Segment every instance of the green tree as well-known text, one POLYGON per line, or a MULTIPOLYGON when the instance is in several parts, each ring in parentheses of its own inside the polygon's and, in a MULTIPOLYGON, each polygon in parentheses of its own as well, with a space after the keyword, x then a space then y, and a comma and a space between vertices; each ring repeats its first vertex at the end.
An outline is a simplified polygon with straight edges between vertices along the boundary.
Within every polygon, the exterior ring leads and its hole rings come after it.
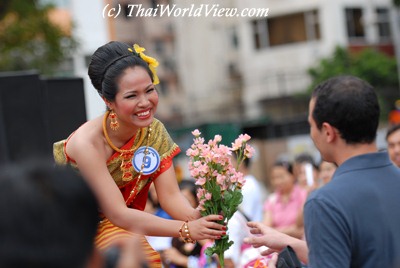
POLYGON ((48 13, 54 7, 50 5, 41 5, 38 0, 20 0, 16 1, 8 0, 1 0, 0 7, 0 71, 14 71, 32 69, 37 69, 41 74, 52 75, 60 64, 67 59, 77 45, 76 40, 71 36, 49 20, 48 13))
POLYGON ((399 97, 399 90, 396 60, 377 50, 369 48, 357 53, 351 53, 346 49, 341 47, 337 47, 331 57, 320 60, 316 67, 311 68, 307 71, 311 77, 312 82, 307 92, 309 93, 316 85, 333 76, 346 74, 356 76, 367 81, 374 86, 380 99, 382 111, 382 119, 388 118, 387 117, 388 112, 394 104, 394 100, 399 97))

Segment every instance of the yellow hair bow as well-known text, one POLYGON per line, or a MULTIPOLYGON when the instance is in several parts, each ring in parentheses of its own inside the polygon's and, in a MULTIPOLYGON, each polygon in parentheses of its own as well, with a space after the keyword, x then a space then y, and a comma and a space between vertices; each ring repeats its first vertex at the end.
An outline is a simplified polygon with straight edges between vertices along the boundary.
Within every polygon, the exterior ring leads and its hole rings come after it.
POLYGON ((138 46, 140 45, 134 44, 133 49, 132 51, 132 48, 128 48, 128 49, 130 52, 134 52, 139 55, 139 57, 143 59, 149 66, 149 68, 151 71, 153 75, 153 84, 155 85, 159 84, 159 79, 156 72, 156 68, 159 64, 157 60, 156 59, 151 57, 144 54, 145 48, 138 46))

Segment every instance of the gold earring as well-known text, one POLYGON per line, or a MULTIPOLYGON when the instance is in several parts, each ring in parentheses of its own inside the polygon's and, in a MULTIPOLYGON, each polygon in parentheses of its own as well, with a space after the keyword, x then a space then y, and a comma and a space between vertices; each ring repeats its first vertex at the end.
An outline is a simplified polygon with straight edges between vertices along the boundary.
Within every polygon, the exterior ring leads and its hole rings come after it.
POLYGON ((114 111, 111 110, 109 114, 110 122, 110 128, 114 131, 116 131, 119 127, 119 122, 117 120, 117 116, 114 111))

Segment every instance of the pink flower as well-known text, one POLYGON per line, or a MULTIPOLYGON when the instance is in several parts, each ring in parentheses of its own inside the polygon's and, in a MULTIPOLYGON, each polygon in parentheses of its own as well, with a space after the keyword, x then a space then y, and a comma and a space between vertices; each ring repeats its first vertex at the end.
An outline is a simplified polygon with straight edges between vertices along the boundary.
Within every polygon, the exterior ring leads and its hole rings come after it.
POLYGON ((219 148, 219 153, 223 155, 228 156, 232 155, 232 153, 229 147, 224 145, 220 145, 219 148))
POLYGON ((204 143, 204 138, 200 137, 196 137, 198 138, 194 139, 194 145, 193 145, 195 148, 195 145, 202 144, 204 143))
POLYGON ((202 165, 201 161, 194 161, 193 163, 193 167, 197 167, 197 168, 201 166, 202 165))
POLYGON ((238 138, 238 140, 241 140, 243 144, 244 143, 248 142, 251 138, 248 134, 240 134, 238 138))
POLYGON ((202 177, 201 177, 197 179, 195 183, 197 185, 201 185, 201 186, 205 184, 206 182, 206 178, 202 177))
POLYGON ((197 137, 201 135, 201 132, 197 129, 196 128, 193 132, 192 130, 192 134, 197 137))
POLYGON ((246 181, 244 178, 243 174, 241 172, 237 172, 238 183, 241 183, 239 184, 244 185, 246 181))
POLYGON ((190 170, 190 175, 194 178, 198 177, 200 173, 198 168, 193 168, 191 169, 190 170))
POLYGON ((190 157, 195 156, 197 156, 199 154, 199 150, 196 148, 193 149, 189 148, 186 153, 186 155, 190 157))
POLYGON ((232 143, 232 150, 235 151, 240 149, 243 145, 244 144, 248 142, 246 141, 249 141, 251 137, 247 134, 240 134, 238 138, 236 139, 234 143, 232 143))
POLYGON ((206 200, 205 199, 201 199, 199 202, 198 208, 200 211, 204 211, 205 210, 204 205, 206 200))
POLYGON ((224 175, 220 174, 218 174, 216 178, 218 185, 222 186, 223 185, 224 185, 226 178, 224 175))
MULTIPOLYGON (((227 146, 219 144, 222 140, 221 135, 215 135, 213 139, 205 143, 204 138, 200 137, 201 132, 196 129, 192 133, 195 137, 193 143, 186 153, 189 158, 189 171, 191 175, 195 180, 195 184, 201 186, 196 195, 199 201, 198 208, 203 216, 213 214, 224 212, 224 217, 223 221, 227 222, 236 210, 238 209, 237 198, 231 198, 240 194, 241 188, 245 181, 242 173, 238 172, 232 164, 230 156, 234 150, 237 157, 236 167, 246 158, 251 157, 254 153, 254 149, 246 143, 250 140, 250 136, 246 134, 241 134, 232 144, 231 148, 227 146)), ((216 240, 212 250, 219 255, 229 248, 229 244, 220 242, 220 240, 216 240)))
POLYGON ((245 149, 244 154, 247 158, 251 158, 254 154, 255 151, 254 148, 247 144, 246 145, 245 149))
POLYGON ((198 169, 200 173, 204 176, 208 173, 209 169, 208 165, 207 164, 203 164, 199 166, 198 169))
POLYGON ((205 189, 201 188, 199 189, 198 189, 197 193, 197 197, 199 200, 202 199, 205 194, 205 189))

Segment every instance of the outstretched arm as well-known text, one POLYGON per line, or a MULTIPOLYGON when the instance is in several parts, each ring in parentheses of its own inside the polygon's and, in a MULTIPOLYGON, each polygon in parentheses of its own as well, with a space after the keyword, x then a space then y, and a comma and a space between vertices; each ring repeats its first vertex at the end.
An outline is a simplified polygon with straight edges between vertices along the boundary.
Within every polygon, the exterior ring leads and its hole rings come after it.
POLYGON ((262 255, 268 255, 274 252, 279 252, 287 246, 291 246, 294 250, 301 261, 306 264, 308 263, 308 248, 306 242, 302 240, 295 238, 280 232, 261 223, 257 222, 249 222, 248 225, 250 228, 250 232, 255 235, 250 237, 245 238, 245 243, 248 243, 257 248, 263 246, 269 247, 267 251, 262 252, 262 255))
MULTIPOLYGON (((175 237, 179 236, 179 230, 183 222, 179 220, 167 220, 139 210, 128 208, 122 195, 109 172, 106 163, 108 154, 103 150, 101 145, 89 144, 83 141, 76 141, 70 149, 69 154, 74 158, 78 165, 79 170, 94 192, 98 200, 102 212, 114 225, 132 232, 152 236, 164 236, 175 237)), ((224 235, 224 226, 214 222, 221 219, 219 215, 210 215, 188 223, 191 237, 196 240, 203 239, 218 239, 224 235)))
POLYGON ((155 188, 157 192, 158 199, 162 208, 169 214, 172 218, 182 220, 194 220, 200 218, 200 212, 196 209, 192 207, 187 199, 180 191, 177 181, 173 166, 172 166, 161 174, 159 176, 154 182, 155 188))

